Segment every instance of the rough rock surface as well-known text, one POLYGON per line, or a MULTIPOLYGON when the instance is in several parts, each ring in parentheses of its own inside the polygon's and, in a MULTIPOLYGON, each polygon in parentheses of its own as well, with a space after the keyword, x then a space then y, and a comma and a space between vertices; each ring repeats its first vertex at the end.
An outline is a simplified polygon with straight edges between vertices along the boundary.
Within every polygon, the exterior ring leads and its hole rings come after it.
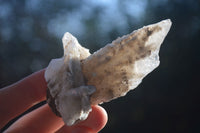
POLYGON ((51 108, 54 113, 63 118, 64 122, 68 125, 72 125, 80 120, 85 120, 91 110, 90 101, 90 95, 95 91, 95 87, 93 86, 85 86, 85 82, 82 73, 80 60, 84 59, 90 55, 89 50, 82 47, 80 45, 75 37, 74 37, 69 33, 65 33, 64 37, 63 38, 64 56, 61 58, 57 59, 53 59, 48 66, 45 72, 45 78, 47 82, 48 89, 47 90, 47 101, 51 108))
POLYGON ((168 19, 155 24, 146 26, 129 34, 115 40, 110 44, 107 45, 103 48, 96 52, 86 59, 82 61, 82 69, 83 73, 88 85, 94 85, 98 90, 92 95, 91 100, 91 104, 97 104, 103 102, 107 102, 115 98, 125 95, 128 91, 133 89, 137 87, 141 82, 144 77, 153 70, 159 65, 159 57, 158 55, 160 47, 171 26, 171 21, 168 19))
POLYGON ((144 77, 159 65, 159 52, 160 46, 168 32, 171 26, 171 21, 168 19, 155 24, 149 25, 142 28, 115 40, 110 44, 107 45, 103 48, 91 55, 87 49, 81 47, 76 38, 69 33, 66 33, 63 38, 64 56, 59 59, 53 59, 47 68, 45 74, 45 78, 48 84, 47 95, 47 101, 55 113, 63 118, 64 122, 68 125, 72 125, 80 120, 86 119, 91 109, 91 104, 93 105, 109 101, 115 98, 125 95, 128 91, 133 89, 139 85, 144 77))

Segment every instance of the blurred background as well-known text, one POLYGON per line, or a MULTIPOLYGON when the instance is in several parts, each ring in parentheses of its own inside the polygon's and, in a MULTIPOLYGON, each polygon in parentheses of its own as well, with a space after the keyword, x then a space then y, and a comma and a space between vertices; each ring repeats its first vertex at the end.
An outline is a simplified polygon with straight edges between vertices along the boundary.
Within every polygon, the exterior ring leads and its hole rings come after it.
POLYGON ((10 1, 0 0, 0 88, 9 85, 34 72, 46 67, 52 58, 57 58, 63 55, 62 43, 61 40, 64 33, 69 32, 78 38, 80 44, 90 49, 91 54, 92 53, 118 37, 131 32, 145 25, 152 24, 164 19, 170 18, 173 23, 172 27, 161 48, 160 55, 161 62, 160 66, 144 79, 142 83, 134 90, 130 92, 126 96, 102 105, 107 110, 109 118, 108 123, 101 133, 144 133, 148 132, 156 133, 189 132, 195 133, 200 132, 199 115, 200 97, 199 99, 200 89, 199 85, 200 79, 199 72, 200 64, 200 2, 197 0, 119 0, 82 0, 78 1, 72 0, 30 0, 26 1, 8 0, 10 1))

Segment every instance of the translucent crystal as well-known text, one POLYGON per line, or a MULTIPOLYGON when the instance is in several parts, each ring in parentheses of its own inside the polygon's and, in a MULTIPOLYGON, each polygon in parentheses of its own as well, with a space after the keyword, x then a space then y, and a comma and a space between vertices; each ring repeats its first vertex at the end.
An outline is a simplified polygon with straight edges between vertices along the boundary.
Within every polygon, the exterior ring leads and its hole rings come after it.
POLYGON ((45 78, 48 84, 47 97, 47 101, 54 112, 63 118, 64 122, 68 125, 72 125, 80 120, 85 120, 91 110, 91 105, 107 102, 118 97, 123 96, 129 91, 137 87, 145 76, 159 66, 159 50, 161 45, 171 26, 171 21, 168 19, 155 24, 149 25, 135 31, 129 34, 117 39, 91 55, 90 54, 88 49, 82 47, 78 42, 76 38, 69 33, 65 33, 63 38, 64 56, 59 59, 53 59, 47 68, 45 74, 45 78))

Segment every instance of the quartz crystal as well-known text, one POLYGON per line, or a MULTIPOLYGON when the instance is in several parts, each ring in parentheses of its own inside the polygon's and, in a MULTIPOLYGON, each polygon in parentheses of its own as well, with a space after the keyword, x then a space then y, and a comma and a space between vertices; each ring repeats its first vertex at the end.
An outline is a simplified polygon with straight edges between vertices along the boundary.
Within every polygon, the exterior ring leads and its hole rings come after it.
POLYGON ((109 44, 92 54, 89 53, 89 50, 81 46, 78 42, 76 38, 67 32, 63 37, 64 57, 57 59, 53 59, 48 66, 45 73, 45 78, 48 84, 47 95, 47 102, 55 113, 63 118, 64 122, 69 126, 81 120, 85 120, 91 110, 91 105, 94 105, 109 101, 124 95, 129 91, 137 87, 145 76, 159 66, 159 50, 161 45, 171 26, 171 21, 168 19, 155 24, 149 25, 135 31, 129 34, 115 40, 109 44))

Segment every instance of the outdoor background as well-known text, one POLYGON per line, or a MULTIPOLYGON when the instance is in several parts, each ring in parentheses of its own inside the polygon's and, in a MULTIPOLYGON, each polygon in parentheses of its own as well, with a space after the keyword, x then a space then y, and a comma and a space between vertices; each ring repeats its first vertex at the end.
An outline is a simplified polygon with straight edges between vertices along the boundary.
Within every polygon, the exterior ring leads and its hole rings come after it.
POLYGON ((92 53, 118 37, 131 32, 146 25, 170 18, 172 22, 172 27, 163 44, 160 51, 160 58, 161 62, 160 66, 144 79, 142 83, 134 90, 130 92, 126 96, 102 105, 107 110, 109 119, 107 125, 100 133, 169 133, 176 132, 200 133, 199 113, 200 99, 200 86, 199 88, 200 79, 200 4, 199 0, 103 0, 82 0, 78 1, 74 0, 18 0, 0 0, 0 88, 9 85, 34 72, 46 67, 52 58, 57 58, 63 55, 62 43, 61 40, 64 33, 69 32, 76 36, 81 44, 90 49, 92 53))

